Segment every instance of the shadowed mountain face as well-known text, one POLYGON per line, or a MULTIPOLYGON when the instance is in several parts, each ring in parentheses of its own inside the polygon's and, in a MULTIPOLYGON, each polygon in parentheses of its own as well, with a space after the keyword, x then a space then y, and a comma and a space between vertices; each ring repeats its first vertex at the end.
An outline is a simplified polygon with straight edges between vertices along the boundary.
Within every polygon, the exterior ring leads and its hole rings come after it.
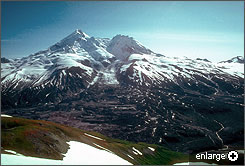
POLYGON ((229 62, 213 63, 205 59, 199 59, 194 60, 183 57, 173 58, 155 53, 129 36, 118 35, 111 39, 90 37, 80 30, 77 30, 70 35, 48 49, 20 59, 10 60, 5 60, 1 68, 2 81, 2 112, 11 115, 34 119, 48 120, 92 131, 96 131, 111 137, 138 142, 161 144, 173 150, 191 153, 214 149, 220 149, 224 147, 243 147, 243 137, 244 133, 243 124, 243 97, 244 89, 243 85, 244 69, 243 64, 233 59, 229 62))

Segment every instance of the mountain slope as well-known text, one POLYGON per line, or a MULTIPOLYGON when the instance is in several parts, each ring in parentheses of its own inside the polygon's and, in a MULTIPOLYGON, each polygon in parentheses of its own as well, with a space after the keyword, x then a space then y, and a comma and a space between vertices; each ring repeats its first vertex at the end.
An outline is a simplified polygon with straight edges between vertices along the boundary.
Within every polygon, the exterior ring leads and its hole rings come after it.
MULTIPOLYGON (((69 148, 68 142, 77 141, 98 149, 101 149, 116 155, 129 162, 135 164, 166 164, 180 160, 188 161, 187 155, 171 151, 168 150, 160 146, 147 144, 143 143, 137 143, 139 144, 109 138, 100 134, 93 132, 83 131, 78 129, 65 126, 57 124, 50 122, 38 120, 30 120, 21 118, 9 117, 2 117, 2 135, 1 140, 2 150, 2 154, 12 154, 13 151, 26 156, 30 156, 48 159, 58 160, 62 160, 67 152, 69 148)), ((81 159, 86 154, 79 154, 81 159)), ((100 158, 100 156, 89 156, 94 157, 100 158)), ((1 160, 4 160, 3 156, 1 160)), ((85 163, 79 163, 80 165, 85 163)), ((109 163, 111 161, 106 161, 109 163)))

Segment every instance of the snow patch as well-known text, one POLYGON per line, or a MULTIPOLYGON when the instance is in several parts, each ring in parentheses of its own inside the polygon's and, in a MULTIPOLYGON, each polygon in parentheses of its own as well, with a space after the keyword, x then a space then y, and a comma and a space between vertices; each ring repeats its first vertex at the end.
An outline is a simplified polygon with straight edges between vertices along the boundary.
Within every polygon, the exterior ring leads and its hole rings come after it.
POLYGON ((127 156, 134 160, 135 159, 131 156, 127 154, 127 156))
POLYGON ((102 149, 114 154, 113 152, 99 145, 95 143, 93 143, 94 145, 102 149))
POLYGON ((152 151, 155 151, 155 149, 151 147, 147 147, 152 151))
POLYGON ((83 134, 85 135, 96 139, 105 141, 105 140, 95 136, 85 133, 83 134))
POLYGON ((134 147, 131 149, 135 150, 132 152, 136 152, 136 154, 142 155, 142 153, 134 147))
POLYGON ((1 117, 12 117, 12 116, 4 114, 1 114, 1 117))
POLYGON ((5 151, 13 154, 18 154, 14 151, 10 150, 3 150, 5 151))

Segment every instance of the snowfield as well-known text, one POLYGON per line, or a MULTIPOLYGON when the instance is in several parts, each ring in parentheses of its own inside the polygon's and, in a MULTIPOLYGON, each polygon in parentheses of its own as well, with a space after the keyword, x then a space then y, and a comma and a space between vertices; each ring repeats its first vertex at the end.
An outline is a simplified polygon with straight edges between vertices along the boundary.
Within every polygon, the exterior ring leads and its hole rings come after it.
POLYGON ((192 75, 195 74, 199 75, 203 77, 199 72, 206 74, 229 74, 238 77, 244 77, 244 64, 238 63, 214 63, 207 61, 193 60, 186 57, 166 57, 162 55, 151 53, 153 54, 133 54, 128 57, 129 62, 121 66, 120 72, 126 72, 129 67, 133 65, 133 77, 129 79, 135 80, 139 79, 139 83, 142 85, 145 80, 143 75, 146 75, 151 81, 158 82, 169 80, 170 81, 175 81, 175 78, 180 76, 192 79, 192 75))
POLYGON ((244 76, 244 64, 240 63, 217 63, 216 66, 225 72, 232 75, 236 75, 243 78, 244 76))
MULTIPOLYGON (((80 142, 74 141, 69 141, 70 148, 63 159, 64 160, 55 160, 39 158, 34 157, 24 156, 20 154, 15 155, 7 154, 1 154, 1 165, 132 165, 132 164, 116 155, 107 151, 95 148, 89 145, 80 142)), ((13 151, 7 151, 14 154, 15 153, 17 153, 13 151)))

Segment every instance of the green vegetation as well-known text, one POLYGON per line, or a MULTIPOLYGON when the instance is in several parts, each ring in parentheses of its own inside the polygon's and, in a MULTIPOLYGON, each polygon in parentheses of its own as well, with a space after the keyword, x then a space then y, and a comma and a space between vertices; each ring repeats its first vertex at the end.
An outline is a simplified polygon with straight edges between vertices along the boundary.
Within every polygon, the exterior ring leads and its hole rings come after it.
POLYGON ((31 120, 20 118, 12 118, 2 117, 2 122, 1 126, 2 130, 2 137, 1 141, 3 150, 13 150, 24 155, 36 157, 46 158, 53 159, 63 159, 62 153, 66 153, 69 147, 66 142, 73 140, 85 143, 95 147, 97 146, 92 143, 94 143, 101 146, 113 152, 119 156, 132 163, 137 165, 142 164, 161 165, 187 161, 189 156, 178 152, 171 151, 161 146, 153 144, 139 143, 134 143, 122 140, 109 138, 105 136, 95 132, 90 132, 58 124, 51 122, 39 120, 31 120), (104 140, 97 139, 83 134, 87 133, 100 138, 104 140), (133 149, 133 147, 141 152, 142 154, 137 154, 133 149), (153 151, 147 147, 149 147, 156 149, 153 151))

